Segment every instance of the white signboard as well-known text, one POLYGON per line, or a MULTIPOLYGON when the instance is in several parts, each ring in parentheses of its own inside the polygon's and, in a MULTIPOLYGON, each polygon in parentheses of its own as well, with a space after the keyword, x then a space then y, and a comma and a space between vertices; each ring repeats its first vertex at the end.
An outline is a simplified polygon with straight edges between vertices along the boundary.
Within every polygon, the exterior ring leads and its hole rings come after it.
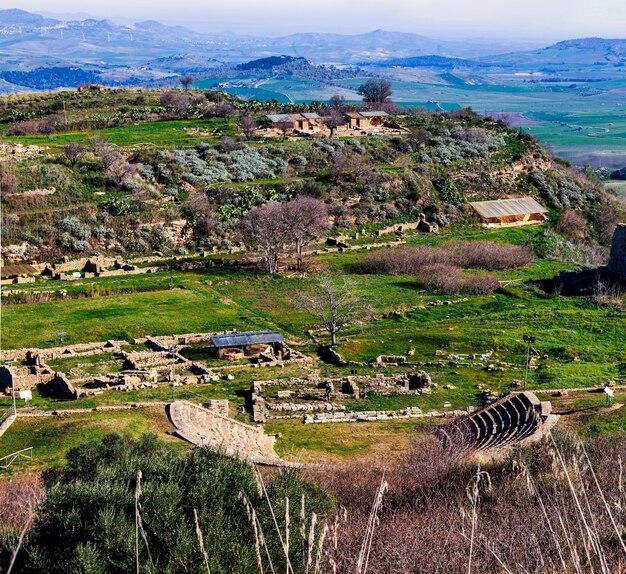
POLYGON ((611 388, 607 386, 608 387, 604 387, 604 391, 609 397, 613 397, 614 396, 614 392, 611 388))
POLYGON ((18 391, 18 395, 19 399, 30 400, 32 400, 32 392, 29 390, 21 390, 23 391, 18 391))

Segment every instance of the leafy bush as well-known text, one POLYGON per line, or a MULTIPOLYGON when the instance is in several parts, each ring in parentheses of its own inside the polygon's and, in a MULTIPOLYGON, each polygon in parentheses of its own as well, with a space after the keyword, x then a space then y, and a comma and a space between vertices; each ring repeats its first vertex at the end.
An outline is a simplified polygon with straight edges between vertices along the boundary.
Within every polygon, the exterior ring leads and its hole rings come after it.
POLYGON ((61 235, 58 242, 61 247, 66 250, 70 251, 79 252, 83 252, 89 249, 90 245, 88 241, 75 237, 69 233, 67 231, 61 235))
MULTIPOLYGON (((194 526, 194 512, 202 533, 211 572, 258 573, 255 551, 255 536, 243 498, 247 498, 249 511, 254 510, 268 551, 273 558, 275 571, 288 571, 268 505, 258 487, 250 464, 225 458, 206 449, 197 449, 188 454, 151 436, 135 440, 112 434, 106 436, 101 443, 90 442, 68 451, 66 467, 47 474, 44 485, 48 494, 38 511, 36 522, 26 541, 19 570, 55 574, 70 572, 130 572, 135 570, 136 512, 135 500, 138 495, 142 534, 139 540, 139 561, 142 571, 165 573, 184 572, 199 574, 207 571, 194 526), (142 475, 139 489, 138 476, 140 471, 142 475)), ((291 503, 289 513, 294 533, 290 539, 292 566, 295 572, 304 572, 306 559, 305 540, 294 534, 301 523, 300 504, 302 499, 307 524, 313 511, 322 519, 331 508, 331 497, 318 488, 303 481, 295 471, 287 470, 278 474, 267 486, 267 495, 279 520, 284 520, 287 497, 291 503)))
POLYGON ((150 248, 148 244, 144 239, 138 238, 132 238, 126 245, 127 249, 132 252, 143 253, 148 252, 150 248))
POLYGON ((565 209, 577 207, 581 207, 588 201, 593 200, 595 196, 594 192, 571 177, 566 177, 558 172, 550 172, 534 171, 530 176, 530 180, 539 191, 544 199, 551 207, 559 209, 565 209))
POLYGON ((295 154, 290 157, 288 161, 290 164, 302 167, 306 166, 308 162, 306 158, 302 155, 298 154, 295 154))
POLYGON ((66 232, 73 237, 77 239, 84 240, 90 237, 91 231, 89 225, 81 222, 75 217, 65 217, 59 221, 58 226, 60 229, 66 232))

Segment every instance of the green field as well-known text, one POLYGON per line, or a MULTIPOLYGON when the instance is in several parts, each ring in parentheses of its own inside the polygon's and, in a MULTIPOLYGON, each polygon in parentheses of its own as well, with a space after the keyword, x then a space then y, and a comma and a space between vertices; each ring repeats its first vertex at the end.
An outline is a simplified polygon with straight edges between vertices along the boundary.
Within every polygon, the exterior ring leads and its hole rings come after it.
POLYGON ((174 120, 131 124, 96 130, 54 133, 48 136, 37 135, 27 136, 3 136, 4 140, 30 145, 60 147, 71 142, 87 144, 95 137, 99 137, 113 144, 124 147, 168 147, 173 148, 190 147, 202 142, 216 143, 223 135, 236 135, 235 123, 229 124, 219 117, 203 120, 174 120), (198 129, 200 133, 185 131, 198 129), (209 135, 200 135, 205 133, 209 135))
POLYGON ((69 449, 90 440, 100 440, 110 432, 126 433, 136 437, 146 433, 153 433, 168 441, 174 441, 182 448, 186 448, 186 443, 170 437, 164 432, 172 427, 162 406, 147 408, 46 417, 19 417, 3 436, 0 442, 0 457, 28 447, 33 447, 33 461, 26 461, 15 465, 10 470, 17 472, 26 468, 30 471, 41 470, 63 463, 65 455, 69 449))

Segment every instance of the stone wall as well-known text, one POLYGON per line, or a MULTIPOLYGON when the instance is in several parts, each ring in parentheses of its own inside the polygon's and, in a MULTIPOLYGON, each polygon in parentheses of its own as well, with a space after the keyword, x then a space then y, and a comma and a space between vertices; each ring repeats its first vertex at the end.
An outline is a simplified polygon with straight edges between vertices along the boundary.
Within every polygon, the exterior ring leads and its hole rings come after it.
POLYGON ((608 271, 616 275, 620 278, 626 280, 626 223, 619 223, 613 235, 611 247, 610 259, 607 268, 608 271))

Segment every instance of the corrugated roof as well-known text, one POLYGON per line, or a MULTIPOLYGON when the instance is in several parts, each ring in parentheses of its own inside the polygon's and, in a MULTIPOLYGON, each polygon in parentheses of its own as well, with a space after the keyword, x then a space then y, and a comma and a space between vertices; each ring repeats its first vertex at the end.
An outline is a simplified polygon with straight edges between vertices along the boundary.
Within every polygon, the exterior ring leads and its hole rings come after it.
POLYGON ((37 269, 30 265, 6 265, 1 267, 0 271, 0 275, 2 279, 19 276, 20 275, 33 275, 37 274, 37 269))
POLYGON ((305 118, 311 120, 315 120, 320 119, 320 118, 319 114, 315 113, 302 113, 301 115, 305 118))
POLYGON ((523 198, 496 200, 477 202, 470 203, 471 207, 482 217, 486 219, 497 217, 518 215, 544 213, 548 210, 532 198, 528 197, 523 198))
POLYGON ((259 344, 282 343, 285 339, 280 333, 272 331, 259 331, 255 332, 246 332, 221 335, 213 335, 211 339, 215 347, 221 348, 228 347, 235 347, 259 344))
POLYGON ((389 115, 387 112, 383 111, 364 111, 359 113, 365 117, 385 117, 389 115))
POLYGON ((295 121, 299 119, 299 114, 271 114, 266 116, 270 121, 275 123, 282 122, 291 122, 295 121))

